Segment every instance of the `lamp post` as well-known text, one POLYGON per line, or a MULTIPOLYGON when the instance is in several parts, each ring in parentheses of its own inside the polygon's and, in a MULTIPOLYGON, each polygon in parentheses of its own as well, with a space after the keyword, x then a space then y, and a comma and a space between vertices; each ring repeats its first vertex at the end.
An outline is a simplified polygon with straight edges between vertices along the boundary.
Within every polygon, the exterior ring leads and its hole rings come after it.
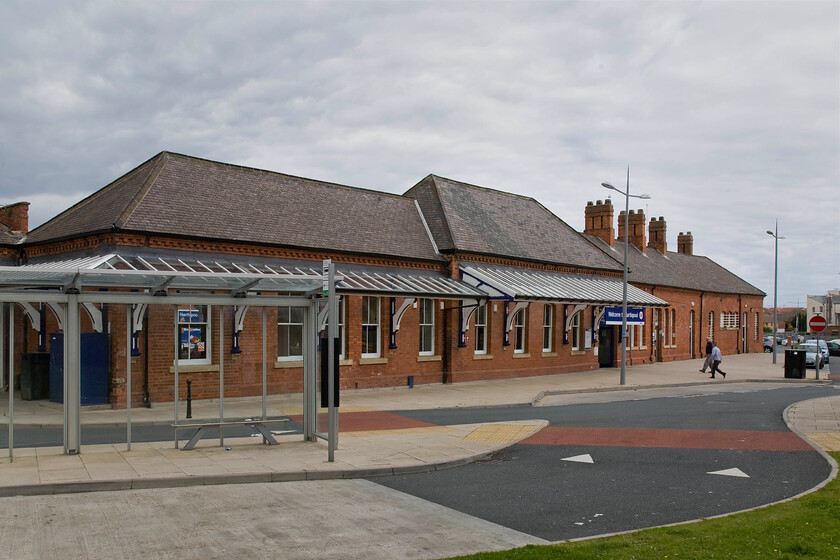
POLYGON ((608 183, 602 183, 603 187, 617 192, 625 196, 626 203, 625 206, 624 251, 623 276, 622 328, 621 335, 621 362, 620 383, 622 386, 626 384, 626 351, 628 334, 627 330, 628 282, 628 260, 629 238, 629 198, 651 199, 648 194, 636 195, 630 194, 629 183, 629 165, 627 171, 627 175, 626 192, 619 189, 608 183))
POLYGON ((778 220, 776 220, 775 227, 775 232, 767 229, 766 233, 774 237, 775 243, 774 277, 774 292, 773 337, 773 352, 772 363, 777 364, 776 351, 776 336, 778 319, 777 318, 778 313, 777 302, 777 290, 778 268, 778 240, 786 238, 778 236, 778 220))

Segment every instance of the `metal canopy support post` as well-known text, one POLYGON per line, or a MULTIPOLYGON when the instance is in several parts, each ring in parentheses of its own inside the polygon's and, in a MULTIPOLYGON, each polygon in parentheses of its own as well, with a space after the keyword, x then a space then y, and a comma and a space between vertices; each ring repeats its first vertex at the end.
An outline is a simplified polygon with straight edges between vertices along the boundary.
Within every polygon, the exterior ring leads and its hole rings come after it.
POLYGON ((65 454, 77 454, 80 450, 80 416, 81 396, 80 369, 81 365, 80 354, 80 306, 77 294, 70 293, 68 297, 64 335, 64 356, 65 360, 64 381, 64 404, 65 418, 64 437, 65 443, 64 450, 65 454))
MULTIPOLYGON (((174 424, 178 426, 179 422, 179 345, 180 337, 178 319, 178 311, 177 306, 173 306, 174 314, 174 324, 175 332, 174 341, 175 345, 174 358, 174 424)), ((174 432, 174 446, 177 450, 179 447, 179 443, 177 435, 177 429, 174 432)))
POLYGON ((329 261, 328 270, 328 338, 327 342, 328 346, 328 400, 329 435, 328 444, 328 462, 334 462, 335 450, 337 446, 338 428, 338 420, 335 399, 337 389, 335 382, 335 362, 333 354, 335 347, 334 341, 337 337, 337 310, 335 288, 335 265, 329 261))
MULTIPOLYGON (((9 447, 9 455, 10 461, 13 461, 14 436, 14 411, 13 407, 14 403, 14 328, 14 304, 9 305, 9 326, 8 330, 9 338, 8 379, 9 411, 8 439, 9 447)), ((5 347, 5 340, 0 336, 0 347, 5 347)), ((0 308, 0 324, 3 324, 2 310, 0 308)), ((0 350, 0 356, 2 356, 2 350, 0 350)), ((2 358, 0 358, 0 362, 3 362, 2 358)))
POLYGON ((303 408, 304 412, 303 423, 304 441, 315 441, 317 437, 317 365, 317 344, 319 327, 318 316, 318 300, 313 300, 307 310, 304 322, 304 343, 303 359, 304 363, 303 408))
MULTIPOLYGON (((224 335, 224 308, 219 305, 219 420, 220 424, 224 423, 224 335)), ((220 446, 224 446, 224 425, 219 425, 220 446)))
POLYGON ((262 416, 263 420, 267 420, 267 363, 266 358, 267 350, 266 319, 267 311, 265 307, 261 307, 262 323, 262 416))
POLYGON ((131 401, 132 387, 131 378, 132 336, 133 308, 130 303, 125 306, 126 312, 126 390, 126 431, 127 451, 131 451, 131 401))

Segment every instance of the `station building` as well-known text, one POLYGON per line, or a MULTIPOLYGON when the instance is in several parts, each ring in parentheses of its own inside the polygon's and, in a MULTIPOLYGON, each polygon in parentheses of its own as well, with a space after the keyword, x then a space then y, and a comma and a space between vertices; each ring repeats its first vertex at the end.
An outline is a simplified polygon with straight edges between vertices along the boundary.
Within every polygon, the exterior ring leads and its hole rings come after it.
MULTIPOLYGON (((694 255, 692 233, 679 233, 676 252, 667 250, 666 220, 631 211, 626 233, 622 211, 617 220, 610 200, 587 203, 585 231, 576 231, 532 198, 429 175, 401 195, 345 186, 166 152, 162 152, 32 231, 28 231, 28 202, 0 207, 0 265, 35 271, 168 271, 205 277, 229 273, 272 276, 319 273, 325 258, 336 264, 339 296, 340 384, 341 390, 556 374, 620 365, 620 327, 606 323, 605 309, 622 305, 624 243, 629 243, 629 306, 644 310, 644 323, 629 328, 628 364, 694 359, 703 355, 707 335, 713 337, 725 353, 762 352, 761 325, 764 293, 706 257, 694 255)), ((271 358, 267 381, 269 394, 300 393, 303 381, 304 318, 299 307, 272 307, 265 312, 242 306, 152 305, 132 310, 131 320, 124 305, 86 304, 81 320, 83 402, 123 407, 174 400, 174 370, 181 372, 177 394, 183 398, 189 379, 193 399, 218 396, 221 368, 227 397, 258 395, 262 389, 264 320, 270 325, 266 352, 271 358), (131 336, 131 386, 127 387, 125 338, 131 336)), ((61 312, 43 303, 4 303, 22 310, 4 332, 4 348, 13 348, 13 376, 35 361, 58 363, 61 312)), ((244 294, 272 290, 258 278, 230 292, 244 294)), ((161 285, 155 292, 163 303, 171 287, 161 285)))

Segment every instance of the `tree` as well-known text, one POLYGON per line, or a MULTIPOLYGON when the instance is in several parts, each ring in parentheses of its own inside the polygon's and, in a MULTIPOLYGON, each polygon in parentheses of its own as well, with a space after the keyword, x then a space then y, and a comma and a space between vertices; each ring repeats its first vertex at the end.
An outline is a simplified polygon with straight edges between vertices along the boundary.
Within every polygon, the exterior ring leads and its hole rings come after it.
POLYGON ((786 322, 786 330, 794 331, 799 332, 805 332, 807 325, 807 316, 805 311, 800 311, 790 319, 790 320, 786 322))

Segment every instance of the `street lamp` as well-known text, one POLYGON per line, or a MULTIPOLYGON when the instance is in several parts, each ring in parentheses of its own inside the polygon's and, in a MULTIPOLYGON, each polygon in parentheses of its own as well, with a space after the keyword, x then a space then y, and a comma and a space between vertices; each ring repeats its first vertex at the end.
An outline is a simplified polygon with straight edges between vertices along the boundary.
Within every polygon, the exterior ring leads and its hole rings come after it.
POLYGON ((634 195, 630 194, 629 185, 629 165, 627 171, 627 177, 626 192, 620 190, 609 183, 602 183, 603 187, 617 192, 625 196, 626 201, 625 208, 624 249, 623 278, 622 328, 621 337, 621 364, 620 383, 622 386, 626 384, 626 349, 628 333, 627 331, 628 281, 628 257, 629 235, 629 198, 651 199, 649 194, 634 195))
POLYGON ((774 311, 773 318, 774 316, 773 327, 773 352, 772 363, 777 364, 776 353, 776 336, 778 319, 777 318, 778 313, 777 302, 777 292, 778 270, 778 240, 786 238, 778 236, 778 220, 776 220, 775 227, 775 232, 768 230, 765 232, 775 238, 775 243, 774 279, 774 311))

